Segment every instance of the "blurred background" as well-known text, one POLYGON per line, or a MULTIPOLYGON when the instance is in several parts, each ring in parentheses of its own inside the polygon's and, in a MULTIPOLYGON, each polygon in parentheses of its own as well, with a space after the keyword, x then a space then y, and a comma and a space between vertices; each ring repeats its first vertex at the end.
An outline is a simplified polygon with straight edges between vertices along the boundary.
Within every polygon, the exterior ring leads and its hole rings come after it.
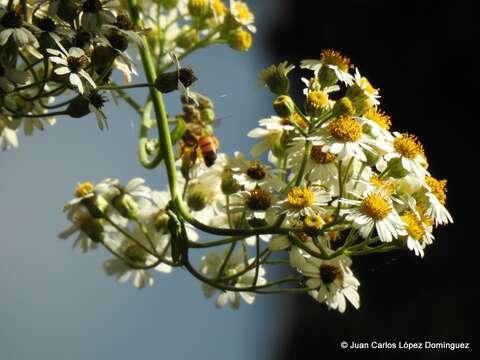
MULTIPOLYGON (((212 300, 204 299, 199 283, 183 270, 177 268, 172 275, 157 274, 155 287, 137 291, 131 283, 121 286, 104 274, 100 264, 110 256, 103 251, 84 254, 71 250, 72 240, 60 241, 56 235, 68 226, 61 211, 77 183, 86 180, 97 182, 107 177, 117 177, 123 182, 137 176, 144 177, 150 186, 161 190, 165 185, 165 173, 146 171, 137 164, 138 119, 130 109, 110 102, 107 109, 110 131, 99 132, 93 117, 78 119, 60 118, 55 126, 29 138, 21 137, 19 149, 0 153, 0 360, 33 359, 125 359, 150 357, 169 359, 294 359, 340 352, 339 341, 405 340, 420 341, 473 341, 473 318, 476 314, 473 239, 473 209, 477 183, 473 112, 473 54, 479 42, 473 36, 473 9, 468 1, 388 1, 346 0, 341 2, 272 0, 250 1, 249 5, 256 16, 258 31, 251 51, 242 55, 222 46, 200 51, 183 63, 193 66, 199 78, 194 90, 207 94, 216 102, 216 114, 223 119, 216 133, 224 153, 239 150, 247 153, 253 142, 245 136, 258 120, 271 114, 271 95, 256 85, 258 72, 270 64, 286 60, 295 63, 304 58, 317 58, 322 49, 330 47, 344 52, 381 93, 383 109, 392 116, 394 129, 415 133, 423 141, 434 177, 449 179, 448 205, 456 224, 437 230, 435 244, 429 247, 424 259, 400 252, 355 259, 353 270, 361 281, 362 306, 358 312, 351 308, 343 315, 330 311, 307 296, 258 296, 253 306, 242 305, 239 311, 216 310, 212 300)), ((412 358, 448 358, 453 353, 446 351, 407 353, 412 358)), ((174 112, 178 109, 177 98, 169 95, 166 106, 174 112)), ((405 356, 402 352, 388 352, 390 357, 405 356)), ((298 81, 294 90, 299 94, 302 86, 298 81)), ((301 72, 297 70, 292 77, 299 79, 301 72)))

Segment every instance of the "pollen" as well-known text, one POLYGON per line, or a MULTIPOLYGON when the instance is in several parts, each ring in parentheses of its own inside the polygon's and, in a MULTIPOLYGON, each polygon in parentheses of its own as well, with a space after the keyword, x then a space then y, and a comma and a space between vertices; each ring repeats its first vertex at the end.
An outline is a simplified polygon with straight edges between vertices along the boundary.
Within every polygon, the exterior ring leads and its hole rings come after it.
POLYGON ((259 161, 252 161, 250 165, 246 171, 246 173, 251 179, 256 180, 260 180, 264 179, 266 175, 266 171, 265 170, 261 165, 259 161))
POLYGON ((364 198, 361 205, 364 212, 374 220, 381 220, 388 216, 392 209, 390 204, 385 197, 378 193, 372 193, 364 198))
POLYGON ((247 205, 251 210, 258 211, 263 211, 268 209, 271 205, 271 197, 268 191, 263 189, 257 185, 251 192, 250 190, 249 196, 247 200, 247 205))
POLYGON ((311 154, 310 155, 313 161, 318 164, 327 164, 331 163, 335 161, 337 157, 337 154, 332 153, 328 152, 322 152, 322 149, 323 145, 314 145, 311 150, 311 154))
POLYGON ((419 155, 424 155, 423 147, 418 140, 416 136, 406 133, 405 133, 400 136, 395 138, 394 143, 395 148, 402 156, 407 158, 411 160, 415 159, 419 155))
POLYGON ((407 226, 406 229, 409 235, 414 239, 418 241, 422 239, 425 234, 425 230, 420 219, 411 211, 407 211, 400 217, 407 226))
POLYGON ((342 116, 334 121, 329 125, 329 129, 332 136, 337 139, 346 142, 356 142, 361 138, 362 134, 362 128, 360 124, 350 116, 342 116))
POLYGON ((92 183, 88 181, 80 184, 79 184, 75 190, 75 197, 80 198, 82 198, 89 194, 93 192, 94 187, 92 183))
POLYGON ((321 59, 323 63, 330 65, 334 65, 338 67, 342 71, 346 72, 351 68, 354 66, 351 63, 349 58, 344 56, 339 52, 332 49, 326 49, 321 52, 321 59))
POLYGON ((299 209, 303 209, 311 206, 315 200, 315 196, 312 190, 307 187, 295 187, 288 193, 288 204, 294 208, 299 209))
POLYGON ((329 103, 329 99, 327 94, 322 91, 318 90, 315 91, 312 91, 308 93, 307 100, 309 104, 309 105, 317 109, 323 108, 327 106, 329 103))
POLYGON ((342 270, 338 267, 333 265, 326 264, 322 264, 319 269, 320 277, 323 283, 327 285, 328 285, 332 283, 337 279, 342 280, 343 278, 343 274, 342 270))
POLYGON ((434 177, 428 176, 425 179, 426 184, 430 187, 431 191, 438 199, 442 205, 446 205, 447 194, 446 196, 447 191, 446 184, 447 186, 447 181, 446 179, 440 180, 435 179, 434 177))
POLYGON ((381 110, 375 107, 367 110, 367 112, 363 115, 367 118, 373 121, 382 128, 386 130, 389 130, 391 126, 391 118, 381 110))

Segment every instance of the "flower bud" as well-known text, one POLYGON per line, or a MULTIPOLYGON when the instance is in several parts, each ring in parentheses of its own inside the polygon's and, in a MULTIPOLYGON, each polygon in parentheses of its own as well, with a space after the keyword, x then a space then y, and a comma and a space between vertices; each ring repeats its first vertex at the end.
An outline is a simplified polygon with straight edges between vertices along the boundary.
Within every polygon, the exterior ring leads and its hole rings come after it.
POLYGON ((102 242, 104 238, 104 231, 103 226, 100 220, 90 217, 86 217, 81 219, 79 226, 80 230, 84 232, 93 242, 102 242))
POLYGON ((199 34, 197 30, 198 29, 192 28, 186 30, 179 35, 177 39, 177 46, 181 48, 186 49, 190 47, 197 42, 199 38, 199 34))
POLYGON ((402 164, 401 158, 396 157, 398 158, 393 158, 388 162, 386 171, 389 176, 396 178, 402 178, 409 174, 409 171, 404 168, 402 164))
POLYGON ((119 50, 120 52, 124 52, 128 47, 128 45, 129 45, 127 36, 119 32, 113 32, 113 33, 107 36, 107 38, 113 48, 119 50))
POLYGON ((354 106, 348 97, 343 97, 335 102, 333 109, 333 117, 349 116, 353 116, 355 112, 354 106))
POLYGON ((305 101, 305 109, 308 115, 313 116, 318 116, 322 113, 324 109, 328 107, 329 103, 329 99, 327 94, 320 90, 315 90, 309 92, 305 101))
POLYGON ((162 209, 155 215, 154 220, 154 225, 157 232, 160 232, 166 229, 167 225, 168 225, 169 217, 165 210, 163 209, 162 209))
POLYGON ((185 104, 182 108, 185 122, 190 123, 197 123, 201 121, 201 114, 197 107, 193 105, 189 104, 185 104))
POLYGON ((260 76, 261 82, 265 84, 269 88, 272 93, 279 95, 286 95, 289 93, 289 89, 290 83, 288 77, 288 73, 295 67, 292 65, 288 65, 288 62, 283 62, 277 65, 273 65, 261 71, 260 76))
POLYGON ((231 195, 237 192, 241 189, 241 186, 236 179, 234 179, 232 170, 228 168, 226 168, 223 172, 221 182, 221 189, 224 195, 231 195))
POLYGON ((210 202, 212 197, 212 193, 208 187, 202 184, 197 183, 190 186, 188 190, 186 200, 188 205, 192 210, 197 211, 203 210, 210 202))
POLYGON ((201 118, 202 122, 209 124, 212 124, 215 120, 215 113, 212 109, 208 108, 205 108, 200 111, 201 118))
POLYGON ((320 84, 321 84, 322 88, 328 87, 336 84, 338 80, 334 70, 331 69, 327 66, 322 66, 318 73, 317 77, 320 84))
POLYGON ((295 105, 292 99, 287 95, 280 95, 274 100, 273 104, 273 108, 277 115, 281 117, 288 118, 294 114, 295 110, 295 105))
POLYGON ((366 112, 374 106, 374 105, 361 88, 356 84, 354 84, 347 89, 346 95, 351 101, 355 109, 355 114, 360 115, 366 112))
POLYGON ((136 265, 143 265, 145 264, 149 254, 141 247, 138 244, 132 243, 126 247, 124 251, 124 255, 128 260, 136 265))
POLYGON ((65 111, 68 116, 75 118, 80 118, 90 113, 89 104, 89 103, 88 99, 81 95, 75 97, 69 104, 65 111))
POLYGON ((246 51, 250 49, 252 45, 253 39, 251 33, 241 28, 236 29, 232 30, 228 33, 227 40, 229 46, 233 49, 239 51, 246 51))
POLYGON ((117 53, 113 48, 105 46, 96 46, 93 51, 91 57, 92 63, 97 73, 103 73, 106 69, 110 68, 114 61, 117 55, 117 53))
POLYGON ((303 220, 303 224, 304 228, 306 234, 310 236, 314 236, 318 235, 319 231, 325 224, 325 222, 320 215, 316 214, 312 214, 314 215, 310 215, 306 216, 303 220))
POLYGON ((172 10, 177 7, 179 0, 158 0, 159 5, 163 7, 166 10, 172 10))
POLYGON ((189 0, 188 3, 188 9, 191 16, 195 18, 201 18, 205 17, 209 14, 210 10, 210 1, 208 0, 189 0))
POLYGON ((115 209, 124 217, 128 219, 133 220, 137 219, 139 214, 139 209, 138 205, 129 194, 120 194, 113 198, 112 202, 115 209))
POLYGON ((108 202, 103 196, 99 195, 94 195, 94 196, 83 199, 81 203, 86 207, 92 217, 97 218, 103 218, 109 206, 108 202))

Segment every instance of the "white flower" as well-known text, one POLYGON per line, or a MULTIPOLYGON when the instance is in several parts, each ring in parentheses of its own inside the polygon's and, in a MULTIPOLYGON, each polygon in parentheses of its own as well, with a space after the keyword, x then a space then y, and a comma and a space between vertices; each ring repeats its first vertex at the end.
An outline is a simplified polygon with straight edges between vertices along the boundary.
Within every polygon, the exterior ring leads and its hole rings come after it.
POLYGON ((285 199, 278 202, 279 213, 283 214, 287 214, 287 217, 294 217, 296 218, 307 215, 321 214, 325 213, 328 204, 331 200, 331 195, 321 184, 313 183, 307 186, 296 186, 290 189, 290 190, 286 195, 285 199))
POLYGON ((415 252, 415 255, 422 257, 425 255, 423 250, 427 245, 432 244, 434 237, 431 233, 433 229, 432 225, 434 221, 419 207, 417 207, 415 199, 413 197, 409 197, 408 201, 409 209, 404 212, 401 216, 402 221, 405 222, 407 234, 406 242, 409 249, 415 252))
POLYGON ((115 0, 85 0, 82 5, 82 10, 80 13, 80 19, 81 25, 85 30, 90 31, 98 31, 103 24, 113 24, 115 21, 115 15, 113 11, 114 9, 118 8, 119 3, 115 0))
POLYGON ((346 219, 353 222, 352 226, 358 230, 360 235, 364 238, 368 238, 371 234, 373 229, 376 229, 379 237, 382 242, 390 242, 400 236, 406 235, 405 225, 394 208, 391 198, 386 189, 378 189, 372 186, 367 188, 359 200, 354 200, 342 199, 341 202, 354 206, 352 208, 342 210, 342 214, 347 215, 346 219))
MULTIPOLYGON (((266 284, 265 271, 261 265, 258 270, 257 282, 254 284, 255 276, 255 267, 254 267, 236 278, 235 275, 245 270, 244 253, 241 251, 234 252, 230 257, 224 269, 223 274, 219 274, 220 270, 226 256, 221 256, 217 253, 213 251, 202 257, 202 262, 201 273, 206 276, 213 279, 217 278, 219 275, 223 275, 229 278, 226 283, 239 289, 254 286, 261 286, 266 284)), ((228 290, 223 290, 217 298, 215 305, 218 308, 223 308, 228 302, 232 309, 238 309, 240 305, 240 297, 248 304, 252 304, 255 299, 255 293, 246 291, 239 292, 228 290)), ((202 287, 205 297, 210 298, 219 290, 203 282, 202 287)), ((254 259, 250 259, 248 263, 249 265, 253 263, 254 259)))
POLYGON ((58 65, 54 71, 57 75, 69 75, 69 80, 70 84, 77 88, 80 93, 84 94, 84 86, 82 80, 82 78, 88 82, 92 88, 96 89, 96 84, 88 73, 84 69, 90 60, 85 54, 84 50, 76 47, 72 47, 67 51, 58 41, 57 44, 61 50, 51 49, 47 49, 47 53, 54 55, 49 57, 49 60, 58 65))
POLYGON ((358 292, 358 288, 360 284, 349 267, 351 263, 350 257, 342 256, 329 260, 323 260, 311 257, 304 257, 295 246, 290 252, 297 252, 298 263, 298 271, 308 278, 306 285, 313 290, 308 293, 320 303, 324 303, 331 309, 335 309, 342 313, 346 310, 347 299, 357 310, 360 306, 360 298, 358 292))
POLYGON ((417 177, 422 178, 429 174, 427 170, 427 163, 424 152, 423 147, 416 137, 407 133, 401 134, 397 132, 394 132, 394 138, 392 144, 394 149, 383 157, 388 161, 392 159, 400 159, 402 168, 409 172, 413 172, 417 177))
POLYGON ((37 39, 27 27, 34 28, 34 26, 23 21, 22 16, 17 9, 13 10, 0 9, 0 46, 4 46, 11 37, 13 38, 16 44, 20 47, 22 47, 30 45, 36 48, 40 46, 37 39))
POLYGON ((425 191, 424 195, 427 199, 427 205, 426 214, 435 220, 435 225, 445 225, 449 223, 453 223, 453 218, 445 207, 446 199, 446 180, 438 180, 428 175, 425 179, 426 184, 424 186, 425 191))
POLYGON ((316 78, 323 67, 325 67, 334 72, 337 78, 342 82, 349 86, 353 83, 353 76, 349 72, 350 66, 350 60, 338 52, 330 49, 322 51, 320 59, 318 60, 309 59, 301 61, 301 67, 309 69, 314 71, 316 78))
POLYGON ((370 100, 373 105, 379 105, 380 103, 378 99, 380 96, 378 90, 378 89, 373 88, 369 81, 364 77, 362 77, 357 67, 355 73, 355 83, 363 92, 366 97, 370 100))
POLYGON ((272 117, 259 120, 259 125, 265 128, 256 128, 250 131, 246 136, 253 138, 259 138, 263 140, 252 147, 250 152, 253 157, 259 157, 264 152, 272 147, 281 137, 284 131, 291 131, 296 130, 294 126, 284 119, 277 116, 272 116, 272 117))
POLYGON ((230 0, 230 11, 235 20, 240 24, 246 27, 250 32, 254 33, 256 32, 256 28, 253 24, 255 20, 254 14, 250 10, 248 6, 245 2, 236 0, 230 0))

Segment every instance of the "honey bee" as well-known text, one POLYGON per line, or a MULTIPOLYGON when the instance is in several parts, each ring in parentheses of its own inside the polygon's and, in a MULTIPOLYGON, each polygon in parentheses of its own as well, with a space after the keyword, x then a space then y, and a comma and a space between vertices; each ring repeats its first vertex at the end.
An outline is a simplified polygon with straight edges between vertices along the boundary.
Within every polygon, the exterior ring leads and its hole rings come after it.
POLYGON ((187 130, 182 139, 181 152, 182 158, 190 164, 194 164, 200 155, 203 159, 207 167, 212 166, 215 162, 217 158, 217 152, 219 145, 219 140, 212 135, 202 135, 198 136, 195 134, 187 130))
POLYGON ((209 135, 200 137, 198 140, 198 146, 199 146, 205 163, 207 167, 212 166, 215 162, 217 158, 217 150, 219 145, 219 141, 216 137, 209 135))

